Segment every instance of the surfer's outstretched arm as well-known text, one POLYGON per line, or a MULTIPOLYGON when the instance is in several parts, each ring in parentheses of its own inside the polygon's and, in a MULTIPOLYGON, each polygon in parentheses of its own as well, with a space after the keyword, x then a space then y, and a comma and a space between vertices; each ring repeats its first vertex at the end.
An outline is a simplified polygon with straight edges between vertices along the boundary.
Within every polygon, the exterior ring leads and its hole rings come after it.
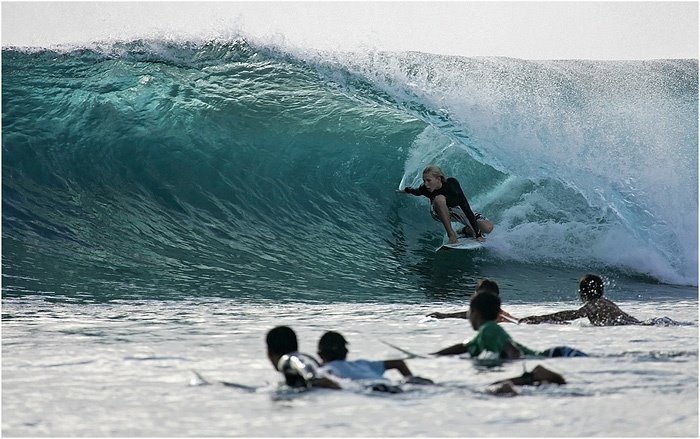
POLYGON ((406 361, 400 360, 388 360, 384 361, 384 366, 385 370, 394 369, 398 370, 402 375, 402 376, 407 377, 412 376, 412 373, 405 362, 406 361))
POLYGON ((406 364, 404 360, 384 360, 384 366, 385 370, 392 369, 396 369, 406 378, 405 382, 415 384, 435 384, 432 380, 418 376, 414 376, 406 364))
POLYGON ((498 323, 506 322, 513 323, 519 323, 519 319, 518 319, 514 317, 509 313, 503 310, 500 310, 497 320, 498 323))
MULTIPOLYGON (((469 318, 469 311, 460 311, 462 312, 447 313, 437 312, 433 312, 425 315, 427 317, 432 317, 438 319, 454 318, 467 319, 469 318)), ((518 319, 514 317, 506 311, 501 310, 496 321, 500 323, 502 322, 518 323, 518 319)))
POLYGON ((497 395, 516 395, 519 393, 512 387, 515 386, 533 385, 536 386, 546 383, 551 383, 559 385, 565 385, 566 381, 563 376, 557 373, 538 365, 530 372, 525 372, 520 376, 509 379, 498 381, 491 384, 491 389, 487 392, 497 395))
POLYGON ((527 323, 531 324, 548 323, 559 323, 574 320, 585 317, 588 315, 584 307, 577 310, 572 310, 562 311, 550 314, 537 316, 529 316, 518 320, 518 323, 527 323))
POLYGON ((459 312, 449 313, 433 312, 426 315, 428 317, 432 317, 437 319, 454 318, 468 319, 469 317, 468 311, 463 311, 459 312))
POLYGON ((468 352, 467 347, 464 343, 459 343, 436 352, 430 354, 433 355, 443 356, 446 355, 454 355, 463 354, 468 352))
POLYGON ((333 389, 337 389, 335 390, 341 389, 341 386, 336 382, 326 377, 318 377, 311 379, 310 383, 312 387, 324 388, 333 389))
POLYGON ((428 196, 429 192, 424 185, 422 185, 417 188, 407 187, 406 187, 397 191, 397 192, 406 194, 410 194, 416 196, 428 196))

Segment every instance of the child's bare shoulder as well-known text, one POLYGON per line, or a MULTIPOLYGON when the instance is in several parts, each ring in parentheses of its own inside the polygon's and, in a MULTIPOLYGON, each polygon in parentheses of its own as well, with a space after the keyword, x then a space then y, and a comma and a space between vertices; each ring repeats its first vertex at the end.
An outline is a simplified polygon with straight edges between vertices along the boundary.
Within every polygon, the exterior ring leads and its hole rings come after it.
POLYGON ((605 298, 599 298, 599 299, 586 303, 589 320, 594 324, 607 326, 612 325, 629 324, 638 323, 638 320, 623 311, 613 302, 605 298))
POLYGON ((588 302, 587 301, 586 306, 593 310, 608 310, 612 311, 615 310, 619 310, 619 307, 613 302, 606 298, 602 297, 588 302))

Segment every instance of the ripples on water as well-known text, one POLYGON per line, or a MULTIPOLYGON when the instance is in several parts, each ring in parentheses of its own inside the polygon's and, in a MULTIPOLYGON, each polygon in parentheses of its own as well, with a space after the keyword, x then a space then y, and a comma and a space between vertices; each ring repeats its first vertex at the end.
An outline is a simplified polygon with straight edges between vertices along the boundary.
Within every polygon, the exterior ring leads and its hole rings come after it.
MULTIPOLYGON (((679 301, 660 310, 653 304, 622 302, 621 307, 641 319, 663 314, 690 325, 671 327, 593 327, 582 321, 569 325, 509 325, 505 328, 517 341, 536 349, 565 344, 590 353, 590 358, 531 360, 510 363, 490 371, 478 368, 469 360, 453 358, 408 359, 412 372, 444 384, 433 388, 410 387, 407 393, 397 396, 367 394, 362 391, 292 393, 276 388, 280 379, 265 356, 264 334, 275 325, 288 324, 298 332, 301 350, 314 354, 316 341, 325 330, 340 330, 349 341, 350 358, 389 359, 404 355, 382 343, 381 339, 422 355, 474 335, 466 320, 435 320, 422 318, 429 311, 461 308, 456 303, 419 304, 282 304, 271 302, 242 304, 232 300, 119 302, 96 304, 50 303, 40 299, 5 299, 3 305, 3 435, 246 436, 402 435, 475 436, 490 434, 516 436, 524 433, 559 436, 564 425, 572 435, 697 435, 698 367, 697 300, 679 301), (524 388, 518 398, 497 398, 483 393, 489 382, 520 374, 540 363, 565 375, 568 385, 560 387, 524 388), (259 387, 254 393, 218 385, 191 386, 194 370, 211 382, 226 381, 259 387)), ((508 304, 508 310, 516 316, 568 308, 572 302, 544 305, 508 304)))

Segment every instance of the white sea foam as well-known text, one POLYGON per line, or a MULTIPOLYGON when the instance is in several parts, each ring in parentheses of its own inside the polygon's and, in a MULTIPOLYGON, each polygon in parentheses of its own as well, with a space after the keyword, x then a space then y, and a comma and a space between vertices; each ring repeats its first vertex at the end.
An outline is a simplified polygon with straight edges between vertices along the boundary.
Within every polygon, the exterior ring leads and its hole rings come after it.
MULTIPOLYGON (((423 320, 428 311, 463 309, 463 304, 438 303, 418 305, 237 303, 231 300, 90 304, 48 303, 38 299, 10 299, 3 302, 3 435, 10 436, 387 436, 696 436, 698 432, 698 319, 696 299, 668 302, 620 302, 623 309, 641 319, 666 316, 690 325, 666 327, 661 326, 593 327, 581 320, 569 325, 503 325, 515 340, 537 350, 564 344, 585 351, 591 357, 517 361, 489 371, 478 368, 469 360, 448 357, 407 360, 414 374, 434 379, 441 387, 411 387, 402 395, 374 395, 361 391, 313 391, 304 395, 274 390, 281 379, 265 356, 264 334, 275 325, 289 325, 297 331, 301 350, 314 354, 317 340, 327 330, 339 330, 349 341, 350 358, 387 359, 405 356, 379 341, 383 339, 414 353, 425 354, 474 336, 467 319, 423 320), (509 399, 485 394, 488 383, 530 371, 537 363, 563 374, 568 385, 518 389, 523 395, 509 399), (261 387, 253 392, 214 384, 191 386, 193 369, 209 382, 226 381, 261 387)), ((503 307, 517 317, 578 306, 574 302, 543 304, 513 304, 506 302, 503 307)), ((400 376, 391 370, 386 376, 396 380, 400 376)))
MULTIPOLYGON (((440 57, 424 54, 371 54, 352 58, 336 55, 349 69, 363 75, 434 127, 415 140, 400 184, 417 183, 420 178, 420 162, 437 162, 470 185, 480 177, 454 165, 460 161, 451 146, 512 178, 537 183, 534 193, 525 193, 522 202, 504 214, 498 230, 518 236, 512 227, 526 226, 536 239, 546 235, 585 243, 574 255, 586 259, 593 250, 592 258, 651 275, 665 282, 697 285, 698 270, 697 62, 684 60, 647 62, 535 62, 513 59, 440 57), (559 233, 548 219, 567 211, 569 227, 559 233), (512 220, 525 210, 539 211, 530 224, 512 220), (610 248, 622 249, 616 255, 610 255, 610 248)), ((563 246, 544 246, 551 256, 564 252, 563 246)))

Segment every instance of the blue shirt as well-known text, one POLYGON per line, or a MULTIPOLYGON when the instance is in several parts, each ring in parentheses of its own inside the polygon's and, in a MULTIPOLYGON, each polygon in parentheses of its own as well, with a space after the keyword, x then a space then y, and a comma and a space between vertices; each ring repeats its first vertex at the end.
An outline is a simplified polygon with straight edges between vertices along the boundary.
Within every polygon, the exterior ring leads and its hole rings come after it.
POLYGON ((371 380, 384 379, 383 374, 385 370, 383 361, 354 360, 356 361, 336 360, 325 364, 320 369, 320 371, 339 378, 354 380, 371 380))

